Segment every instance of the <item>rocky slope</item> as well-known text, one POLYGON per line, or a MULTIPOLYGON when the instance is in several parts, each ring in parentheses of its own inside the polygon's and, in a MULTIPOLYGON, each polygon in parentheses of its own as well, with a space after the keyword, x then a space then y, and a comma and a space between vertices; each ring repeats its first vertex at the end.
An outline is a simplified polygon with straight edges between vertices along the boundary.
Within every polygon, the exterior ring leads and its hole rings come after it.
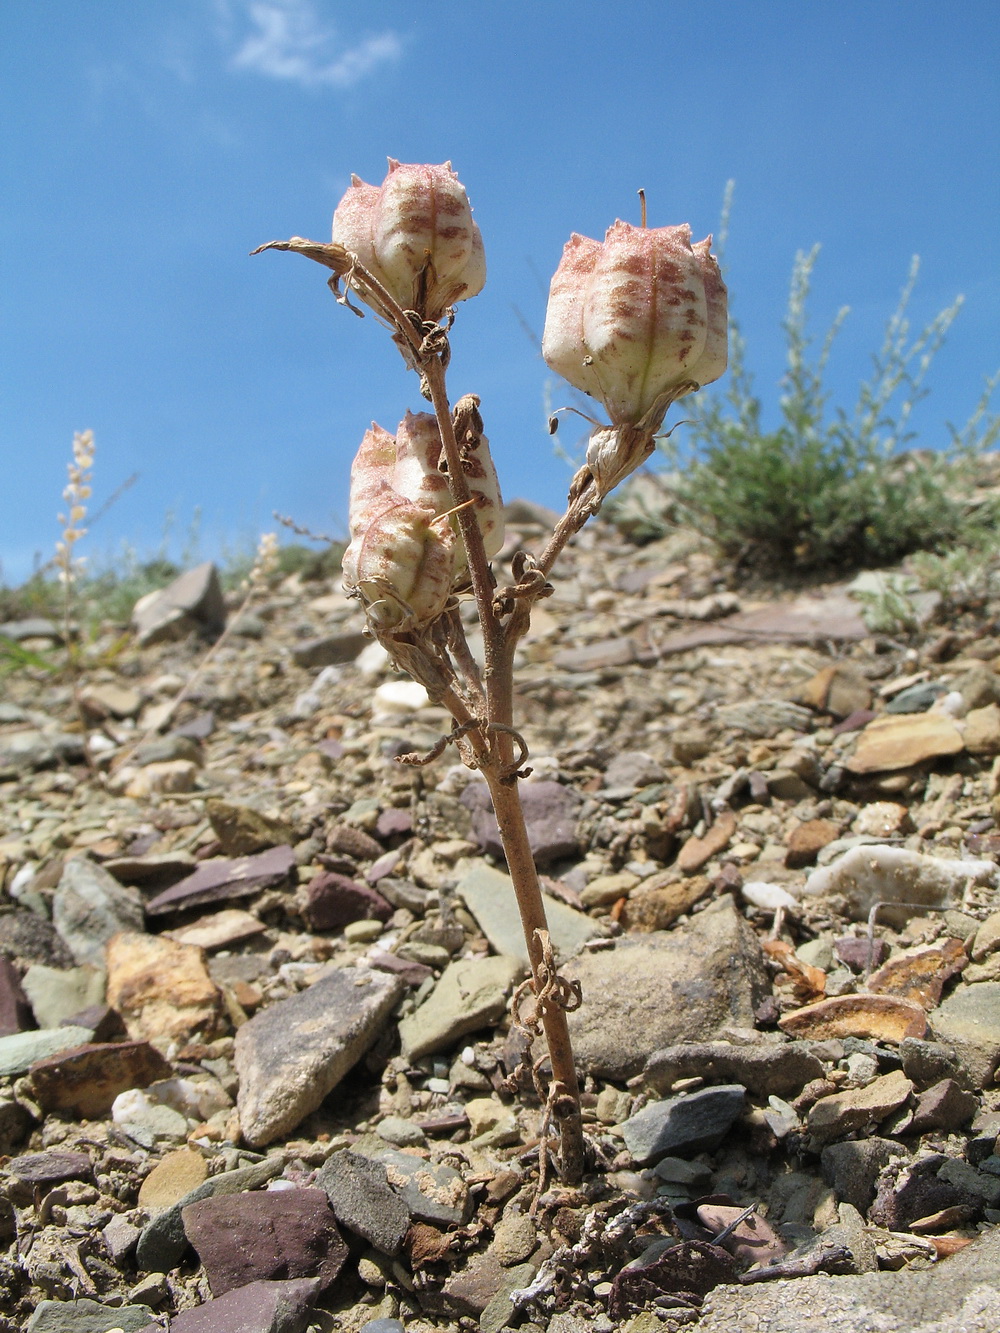
MULTIPOLYGON (((552 1170, 524 1032, 508 1015, 526 961, 488 799, 449 751, 422 768, 397 764, 399 754, 430 751, 448 724, 417 687, 394 674, 336 585, 290 580, 236 619, 208 662, 199 629, 218 633, 227 611, 209 568, 139 612, 130 646, 97 643, 77 684, 26 669, 5 678, 0 724, 0 1330, 258 1331, 440 1329, 616 1330, 862 1327, 892 1329, 994 1329, 1000 1320, 994 1224, 1000 1219, 1000 865, 996 813, 1000 740, 1000 645, 989 605, 967 623, 899 638, 870 634, 844 586, 741 597, 687 537, 634 548, 605 524, 577 539, 522 649, 517 697, 534 773, 521 786, 557 949, 585 998, 571 1022, 584 1093, 591 1170, 580 1189, 563 1187, 552 1170)), ((542 531, 531 505, 512 506, 510 552, 542 531)), ((56 631, 22 623, 5 631, 44 649, 56 631)))

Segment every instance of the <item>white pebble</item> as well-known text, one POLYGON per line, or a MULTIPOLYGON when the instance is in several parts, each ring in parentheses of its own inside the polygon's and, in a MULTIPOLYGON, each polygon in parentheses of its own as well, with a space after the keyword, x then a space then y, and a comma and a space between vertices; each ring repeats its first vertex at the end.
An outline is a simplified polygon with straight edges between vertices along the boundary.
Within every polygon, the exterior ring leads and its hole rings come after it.
POLYGON ((375 690, 373 698, 373 711, 385 713, 405 713, 415 711, 427 706, 430 702, 427 692, 423 686, 414 681, 390 681, 381 685, 375 690))
POLYGON ((753 905, 764 910, 773 911, 797 907, 798 899, 779 885, 764 881, 750 881, 743 884, 741 891, 744 898, 753 905))

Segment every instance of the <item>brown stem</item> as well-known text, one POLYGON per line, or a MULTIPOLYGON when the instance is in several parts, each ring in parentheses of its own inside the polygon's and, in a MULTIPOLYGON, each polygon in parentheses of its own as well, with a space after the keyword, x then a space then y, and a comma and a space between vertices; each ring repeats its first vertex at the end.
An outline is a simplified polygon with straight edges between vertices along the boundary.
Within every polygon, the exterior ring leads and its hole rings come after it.
MULTIPOLYGON (((492 766, 485 771, 524 931, 536 994, 540 988, 539 969, 542 959, 542 946, 537 932, 548 931, 540 886, 528 838, 517 782, 505 782, 492 766)), ((538 1003, 552 1069, 552 1085, 558 1091, 552 1105, 560 1133, 561 1175, 568 1184, 576 1184, 582 1179, 584 1146, 578 1083, 565 1009, 555 999, 538 1003)), ((498 741, 510 747, 511 737, 500 735, 498 741)))

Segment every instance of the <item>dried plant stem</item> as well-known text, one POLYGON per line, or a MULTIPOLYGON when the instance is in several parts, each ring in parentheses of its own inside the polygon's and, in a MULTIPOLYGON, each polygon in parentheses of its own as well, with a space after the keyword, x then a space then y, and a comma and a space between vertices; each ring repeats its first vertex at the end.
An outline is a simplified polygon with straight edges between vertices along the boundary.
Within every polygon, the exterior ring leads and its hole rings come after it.
POLYGON ((549 1104, 560 1133, 560 1170, 566 1183, 578 1183, 582 1176, 584 1151, 579 1089, 565 1009, 560 1002, 558 988, 546 987, 542 969, 542 935, 547 935, 548 926, 517 784, 513 724, 513 654, 517 640, 526 628, 531 609, 527 600, 517 603, 505 628, 494 609, 492 577, 464 472, 445 385, 445 367, 437 354, 422 360, 421 367, 435 412, 448 465, 448 476, 459 522, 484 639, 485 673, 489 751, 478 760, 490 791, 523 928, 542 1027, 546 1038, 552 1071, 549 1104))

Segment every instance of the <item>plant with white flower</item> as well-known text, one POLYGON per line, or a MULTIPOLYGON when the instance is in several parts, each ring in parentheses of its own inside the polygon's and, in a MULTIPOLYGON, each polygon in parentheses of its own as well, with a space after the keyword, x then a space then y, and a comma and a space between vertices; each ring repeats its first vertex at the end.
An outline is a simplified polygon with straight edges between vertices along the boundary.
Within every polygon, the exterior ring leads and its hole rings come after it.
POLYGON ((464 189, 450 166, 406 165, 390 159, 388 176, 379 188, 355 178, 335 212, 330 244, 294 238, 259 247, 299 252, 331 270, 330 286, 341 303, 362 315, 350 298, 357 297, 386 324, 407 365, 415 370, 432 413, 407 414, 394 434, 373 423, 351 468, 350 545, 342 561, 346 588, 364 606, 369 631, 454 719, 452 731, 424 759, 404 754, 403 763, 426 763, 453 743, 466 764, 482 773, 490 791, 525 935, 532 977, 514 996, 514 1021, 547 1041, 551 1074, 544 1089, 537 1060, 531 1070, 550 1121, 560 1130, 560 1171, 567 1182, 579 1182, 585 1162, 579 1089, 566 1015, 582 997, 558 972, 518 791, 528 751, 513 718, 513 663, 535 602, 554 591, 547 579, 564 544, 599 510, 607 493, 650 455, 670 404, 723 374, 727 355, 727 292, 707 238, 693 245, 688 225, 651 229, 629 223, 616 222, 602 243, 574 234, 552 281, 542 351, 551 368, 605 407, 610 423, 594 422, 585 463, 573 478, 566 511, 542 546, 513 553, 508 580, 499 584, 491 564, 504 547, 501 497, 477 395, 468 393, 451 402, 446 384, 455 303, 478 294, 486 277, 483 243, 464 189), (482 663, 468 645, 459 604, 473 597, 483 638, 482 663))

